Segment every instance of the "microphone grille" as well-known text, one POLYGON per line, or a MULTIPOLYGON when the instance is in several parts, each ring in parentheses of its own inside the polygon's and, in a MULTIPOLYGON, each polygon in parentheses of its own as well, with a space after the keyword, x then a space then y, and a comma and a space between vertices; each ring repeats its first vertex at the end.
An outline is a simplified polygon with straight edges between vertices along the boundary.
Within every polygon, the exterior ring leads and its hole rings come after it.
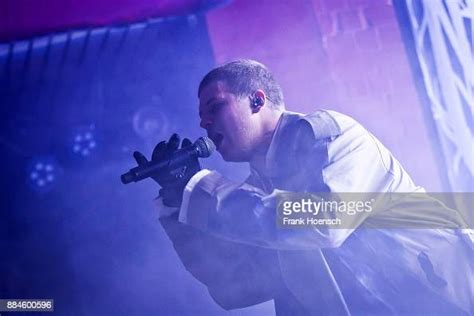
POLYGON ((215 151, 216 147, 212 140, 208 137, 200 137, 195 141, 194 145, 196 148, 198 153, 198 157, 205 158, 209 157, 214 151, 215 151))

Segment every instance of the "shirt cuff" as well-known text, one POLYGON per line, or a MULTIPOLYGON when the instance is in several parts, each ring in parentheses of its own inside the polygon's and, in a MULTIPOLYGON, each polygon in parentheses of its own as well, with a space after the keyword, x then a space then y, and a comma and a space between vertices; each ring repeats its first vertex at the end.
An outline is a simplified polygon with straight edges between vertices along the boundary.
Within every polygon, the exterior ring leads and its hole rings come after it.
POLYGON ((193 177, 188 183, 184 191, 182 203, 178 220, 182 223, 187 224, 202 230, 207 230, 208 221, 209 217, 213 211, 217 211, 219 202, 225 195, 237 186, 237 184, 229 180, 216 171, 202 170, 193 177))
POLYGON ((206 169, 202 169, 191 178, 186 185, 185 189, 183 193, 183 197, 178 219, 179 221, 183 223, 187 223, 188 221, 188 211, 189 203, 192 192, 199 181, 206 176, 211 173, 211 171, 206 169))

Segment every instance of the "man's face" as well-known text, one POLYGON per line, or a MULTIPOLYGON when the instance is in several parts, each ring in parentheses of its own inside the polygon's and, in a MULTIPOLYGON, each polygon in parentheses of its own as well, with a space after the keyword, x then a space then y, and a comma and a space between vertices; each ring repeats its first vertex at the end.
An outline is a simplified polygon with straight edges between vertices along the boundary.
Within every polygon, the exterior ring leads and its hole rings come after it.
POLYGON ((239 98, 235 95, 227 91, 226 84, 221 81, 215 81, 210 83, 202 89, 199 98, 199 113, 201 120, 200 126, 206 130, 208 135, 213 141, 225 161, 249 161, 258 137, 256 133, 256 119, 257 115, 253 115, 250 105, 250 99, 245 97, 239 98))

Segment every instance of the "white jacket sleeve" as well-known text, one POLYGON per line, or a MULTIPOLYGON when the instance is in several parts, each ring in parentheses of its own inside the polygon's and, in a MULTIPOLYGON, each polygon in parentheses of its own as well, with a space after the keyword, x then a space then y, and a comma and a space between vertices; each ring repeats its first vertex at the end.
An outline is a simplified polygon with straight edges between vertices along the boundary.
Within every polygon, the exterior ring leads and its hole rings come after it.
MULTIPOLYGON (((275 202, 291 192, 275 190, 270 194, 248 184, 240 185, 227 179, 216 171, 203 170, 192 179, 186 188, 178 221, 228 240, 282 250, 299 249, 330 248, 340 246, 349 235, 365 220, 368 213, 344 217, 346 229, 332 229, 322 226, 294 229, 277 229, 275 202)), ((414 192, 416 188, 409 176, 385 147, 358 123, 345 115, 338 119, 342 132, 340 136, 327 143, 328 161, 322 170, 323 180, 332 192, 386 192, 397 191, 414 192)), ((305 174, 303 169, 301 176, 305 174)))

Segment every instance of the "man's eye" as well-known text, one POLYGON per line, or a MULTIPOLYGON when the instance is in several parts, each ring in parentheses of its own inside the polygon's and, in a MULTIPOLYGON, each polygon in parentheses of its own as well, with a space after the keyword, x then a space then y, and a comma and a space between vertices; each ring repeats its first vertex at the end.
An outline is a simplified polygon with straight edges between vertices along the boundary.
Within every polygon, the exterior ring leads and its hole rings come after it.
POLYGON ((218 103, 214 103, 216 104, 212 105, 210 113, 211 112, 213 114, 219 113, 218 112, 222 107, 224 104, 224 102, 220 102, 218 103))

